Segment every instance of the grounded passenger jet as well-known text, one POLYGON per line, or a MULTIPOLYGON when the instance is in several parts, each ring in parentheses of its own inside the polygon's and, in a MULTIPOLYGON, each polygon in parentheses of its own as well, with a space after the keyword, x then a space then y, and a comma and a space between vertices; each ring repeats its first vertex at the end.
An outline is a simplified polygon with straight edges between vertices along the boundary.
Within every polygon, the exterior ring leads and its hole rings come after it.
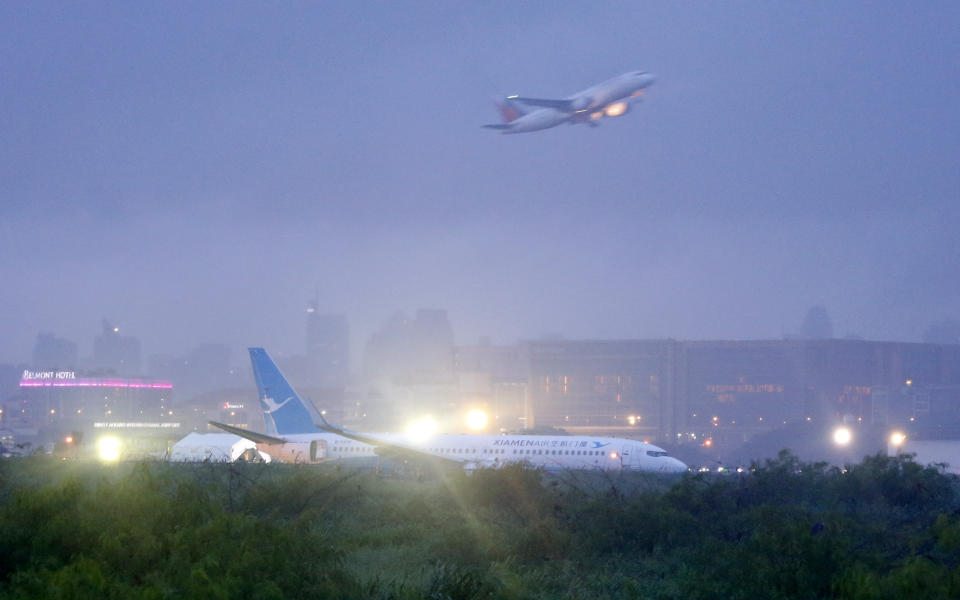
POLYGON ((595 127, 599 118, 620 116, 629 112, 631 105, 639 100, 645 89, 653 83, 655 78, 650 72, 634 71, 616 77, 586 89, 564 99, 546 99, 510 96, 497 105, 504 123, 483 125, 483 127, 499 130, 505 134, 531 132, 554 127, 563 123, 585 123, 595 127), (530 109, 520 106, 522 104, 538 108, 530 109))
POLYGON ((330 425, 321 413, 317 415, 322 424, 315 426, 311 411, 295 392, 264 349, 249 348, 251 360, 268 434, 263 434, 212 421, 211 425, 256 442, 258 450, 284 462, 324 462, 328 460, 392 455, 436 459, 459 465, 468 470, 485 467, 492 468, 519 463, 548 470, 587 469, 610 471, 644 471, 668 473, 685 473, 688 467, 657 446, 627 439, 572 436, 459 434, 436 434, 415 440, 401 434, 358 433, 330 425))

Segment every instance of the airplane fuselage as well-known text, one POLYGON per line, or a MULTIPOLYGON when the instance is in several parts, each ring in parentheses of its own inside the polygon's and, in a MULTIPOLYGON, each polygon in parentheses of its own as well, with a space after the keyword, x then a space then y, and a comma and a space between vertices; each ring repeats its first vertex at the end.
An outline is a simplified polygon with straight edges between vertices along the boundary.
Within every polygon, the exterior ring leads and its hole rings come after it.
POLYGON ((502 108, 509 108, 510 117, 504 115, 505 123, 485 125, 485 127, 499 130, 503 134, 525 133, 551 128, 564 123, 587 123, 595 126, 600 118, 620 116, 629 112, 631 106, 654 80, 654 76, 648 72, 635 71, 618 76, 595 85, 562 99, 548 99, 511 96, 498 105, 502 108), (520 105, 538 107, 533 110, 523 110, 520 105))
POLYGON ((540 108, 524 115, 511 123, 509 128, 502 131, 507 134, 523 133, 537 131, 551 128, 566 122, 571 121, 574 115, 552 108, 540 108))
POLYGON ((622 75, 603 82, 579 92, 568 98, 571 102, 571 106, 574 112, 587 113, 603 109, 616 101, 631 98, 653 83, 653 76, 647 73, 635 72, 622 75))
MULTIPOLYGON (((429 455, 459 463, 466 469, 495 468, 518 463, 548 470, 572 469, 614 471, 640 471, 670 473, 686 472, 688 467, 657 446, 643 442, 618 438, 605 438, 572 436, 453 434, 436 434, 425 440, 413 441, 406 435, 365 433, 366 437, 382 441, 389 446, 412 448, 425 455, 429 455)), ((329 433, 311 434, 292 434, 285 436, 286 444, 258 444, 258 449, 268 454, 274 459, 287 462, 320 462, 332 460, 379 456, 376 446, 329 433)))

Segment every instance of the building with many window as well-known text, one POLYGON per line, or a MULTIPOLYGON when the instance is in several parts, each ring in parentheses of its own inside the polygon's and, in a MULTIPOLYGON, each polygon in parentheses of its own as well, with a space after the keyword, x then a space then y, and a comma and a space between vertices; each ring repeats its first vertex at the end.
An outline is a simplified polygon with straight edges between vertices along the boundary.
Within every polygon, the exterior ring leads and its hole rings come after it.
POLYGON ((602 435, 620 435, 665 442, 742 444, 753 437, 800 423, 832 424, 846 422, 885 427, 902 426, 917 431, 960 429, 960 346, 833 339, 798 339, 794 340, 727 341, 624 340, 616 341, 547 340, 525 342, 517 347, 517 361, 508 367, 515 371, 520 364, 527 380, 522 409, 528 428, 553 427, 602 435))
POLYGON ((91 444, 98 438, 108 434, 128 439, 127 449, 130 454, 162 454, 170 440, 175 440, 184 435, 182 424, 171 403, 173 384, 166 380, 125 378, 67 371, 23 370, 19 385, 19 393, 5 401, 0 416, 0 428, 12 432, 19 442, 28 441, 34 444, 57 442, 70 437, 76 445, 91 444))

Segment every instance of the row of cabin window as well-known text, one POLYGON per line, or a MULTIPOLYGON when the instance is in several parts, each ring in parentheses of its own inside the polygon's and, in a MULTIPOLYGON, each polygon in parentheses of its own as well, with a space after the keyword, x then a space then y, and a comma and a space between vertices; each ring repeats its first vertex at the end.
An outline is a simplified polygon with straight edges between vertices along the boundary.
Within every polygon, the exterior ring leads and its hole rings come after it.
MULTIPOLYGON (((455 449, 433 448, 429 448, 428 452, 447 453, 455 453, 459 454, 466 453, 477 453, 478 449, 455 449)), ((483 449, 482 452, 486 454, 504 454, 506 450, 500 449, 483 449)))
MULTIPOLYGON (((534 454, 561 455, 596 456, 603 455, 605 451, 585 450, 520 450, 514 449, 511 454, 534 454)), ((428 451, 443 453, 454 453, 459 454, 466 453, 470 453, 471 449, 451 449, 433 448, 428 451)), ((483 454, 505 454, 505 449, 482 449, 483 454)), ((476 448, 471 451, 476 454, 476 448)))
POLYGON ((581 455, 596 456, 604 454, 604 451, 584 450, 545 450, 547 451, 539 450, 514 450, 513 454, 533 454, 562 455, 581 455))
MULTIPOLYGON (((602 455, 604 451, 583 450, 585 451, 577 450, 518 450, 514 449, 511 454, 535 454, 540 455, 544 454, 551 455, 587 455, 591 456, 602 455)), ((434 452, 461 453, 469 453, 470 449, 430 449, 434 452)), ((482 453, 489 454, 501 454, 505 453, 505 449, 484 449, 482 453)), ((366 450, 366 448, 356 447, 340 447, 340 451, 357 451, 366 450)), ((476 454, 476 448, 472 451, 476 454)))

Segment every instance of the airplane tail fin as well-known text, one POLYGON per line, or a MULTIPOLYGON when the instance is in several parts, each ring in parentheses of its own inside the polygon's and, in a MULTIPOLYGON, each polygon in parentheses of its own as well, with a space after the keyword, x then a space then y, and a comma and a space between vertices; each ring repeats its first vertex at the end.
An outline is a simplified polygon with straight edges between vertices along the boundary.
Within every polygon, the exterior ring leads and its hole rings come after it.
POLYGON ((503 100, 495 100, 495 104, 504 124, 509 124, 523 116, 527 113, 527 111, 514 102, 509 97, 503 100))
POLYGON ((263 348, 249 348, 250 356, 259 396, 259 401, 263 411, 268 434, 275 436, 290 434, 316 432, 316 428, 310 410, 293 389, 269 355, 263 348))

